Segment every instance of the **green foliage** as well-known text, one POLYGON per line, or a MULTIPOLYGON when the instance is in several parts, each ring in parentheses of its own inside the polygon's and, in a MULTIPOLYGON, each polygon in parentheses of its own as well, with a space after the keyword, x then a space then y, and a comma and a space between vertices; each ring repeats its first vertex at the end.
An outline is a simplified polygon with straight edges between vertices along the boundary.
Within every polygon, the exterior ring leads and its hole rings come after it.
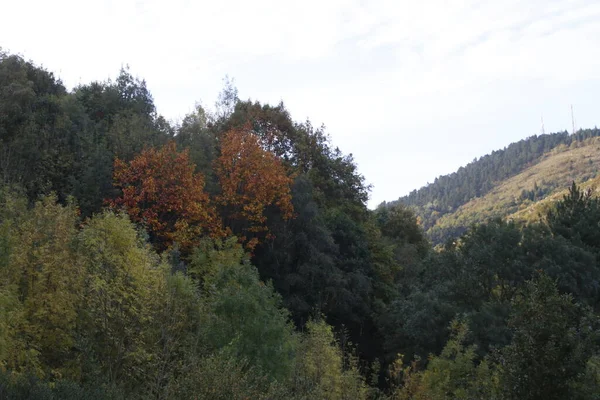
POLYGON ((439 356, 431 356, 425 370, 419 372, 414 365, 403 369, 401 384, 395 391, 393 397, 400 399, 476 399, 485 398, 508 399, 555 399, 572 398, 593 399, 598 395, 597 378, 597 347, 599 320, 589 309, 573 302, 571 296, 559 294, 555 284, 547 275, 542 274, 526 284, 521 295, 515 297, 513 310, 508 325, 513 332, 511 343, 481 360, 477 355, 476 346, 468 344, 468 329, 466 323, 452 322, 452 335, 439 356))
POLYGON ((55 382, 51 385, 44 381, 32 375, 17 375, 0 371, 0 398, 7 400, 27 400, 31 399, 40 400, 78 400, 82 399, 91 400, 124 400, 126 397, 123 392, 113 386, 106 385, 101 382, 89 382, 83 385, 73 381, 63 379, 55 382))
POLYGON ((177 144, 179 148, 188 148, 191 162, 196 165, 197 172, 201 172, 206 181, 206 188, 209 193, 214 194, 218 193, 218 184, 217 179, 212 167, 218 153, 218 141, 216 133, 208 127, 209 117, 201 105, 197 105, 195 111, 185 116, 177 130, 177 134, 175 138, 177 144))
POLYGON ((173 398, 189 399, 187 398, 224 400, 263 399, 290 399, 285 389, 265 376, 255 367, 250 366, 246 363, 223 353, 217 353, 200 360, 195 364, 191 365, 191 369, 176 382, 177 390, 173 398))
POLYGON ((562 201, 558 202, 555 208, 548 213, 547 222, 552 232, 563 237, 576 245, 589 249, 597 254, 600 252, 600 230, 598 229, 600 222, 600 200, 592 196, 592 190, 582 191, 574 182, 568 192, 563 198, 562 201))
POLYGON ((204 327, 207 342, 215 349, 222 349, 236 358, 247 359, 251 364, 259 367, 272 377, 281 379, 286 377, 290 369, 294 354, 295 341, 292 327, 288 321, 288 312, 281 305, 281 298, 273 289, 272 285, 261 282, 257 271, 249 262, 237 240, 233 238, 223 243, 217 242, 215 248, 208 241, 195 252, 190 267, 192 272, 201 277, 203 284, 203 298, 205 311, 204 327))
POLYGON ((420 372, 415 369, 416 363, 402 371, 403 384, 395 389, 392 395, 393 399, 428 399, 432 400, 455 399, 461 399, 465 400, 472 399, 494 398, 495 387, 490 368, 487 361, 478 362, 475 345, 465 345, 469 333, 467 323, 456 320, 451 323, 452 335, 439 356, 431 356, 426 369, 420 372))
POLYGON ((180 272, 176 272, 172 274, 165 273, 165 279, 161 281, 161 288, 159 293, 164 293, 159 302, 150 328, 153 356, 151 360, 149 370, 153 371, 144 382, 154 397, 161 399, 166 399, 178 396, 183 397, 178 381, 187 377, 205 347, 200 340, 202 318, 200 298, 197 288, 191 278, 180 272))
POLYGON ((526 251, 525 262, 529 264, 534 268, 543 270, 551 277, 555 279, 560 292, 571 294, 577 301, 597 307, 599 299, 600 270, 594 250, 587 246, 582 247, 559 235, 553 233, 549 227, 532 225, 523 230, 523 241, 522 246, 526 251))
POLYGON ((531 274, 532 268, 522 261, 521 243, 522 235, 520 230, 513 222, 505 223, 499 220, 493 220, 487 224, 474 227, 462 237, 457 249, 461 262, 461 279, 457 283, 463 287, 456 287, 456 294, 463 297, 461 301, 465 303, 471 303, 491 299, 503 302, 510 300, 514 295, 516 290, 531 274))
POLYGON ((439 253, 433 254, 415 270, 405 270, 400 274, 401 296, 390 305, 382 320, 386 334, 386 348, 389 353, 417 354, 424 358, 429 352, 438 353, 448 338, 445 326, 456 316, 463 314, 469 318, 474 342, 478 344, 478 352, 483 356, 494 348, 501 347, 510 342, 511 334, 507 327, 508 316, 512 307, 511 302, 521 291, 526 281, 532 278, 535 270, 543 270, 557 281, 558 288, 564 293, 570 293, 579 301, 593 305, 597 304, 598 271, 595 258, 588 248, 583 248, 561 236, 554 235, 543 225, 520 226, 496 220, 473 228, 454 243, 450 243, 439 253))
POLYGON ((152 358, 150 333, 155 322, 153 312, 163 295, 160 290, 164 267, 160 266, 158 258, 153 254, 149 246, 140 239, 133 225, 126 217, 108 211, 91 219, 79 235, 79 243, 78 248, 86 275, 84 283, 82 311, 79 322, 83 328, 82 339, 87 357, 98 363, 102 372, 110 383, 126 383, 131 386, 145 379, 152 358))
POLYGON ((298 398, 309 399, 315 398, 330 399, 366 399, 367 389, 365 381, 358 370, 356 359, 340 350, 336 341, 331 327, 323 321, 315 321, 311 320, 306 325, 307 332, 300 341, 297 358, 292 379, 292 392, 299 394, 298 398))
POLYGON ((301 174, 296 179, 292 189, 293 206, 296 214, 294 219, 286 221, 272 217, 272 232, 275 237, 273 241, 257 248, 253 260, 263 278, 272 280, 274 288, 283 296, 285 306, 290 310, 296 326, 300 328, 312 317, 325 313, 328 322, 337 329, 346 328, 353 342, 357 344, 362 355, 369 360, 382 356, 380 344, 377 339, 378 329, 374 310, 381 310, 394 295, 393 285, 398 265, 392 253, 391 245, 381 242, 379 230, 370 217, 361 222, 355 220, 341 208, 328 209, 318 204, 319 189, 315 187, 308 174, 301 174))
POLYGON ((22 184, 32 201, 40 194, 55 190, 63 200, 69 192, 67 177, 74 164, 74 158, 71 149, 76 140, 75 133, 71 128, 68 115, 63 107, 66 90, 60 81, 55 79, 52 73, 37 67, 18 56, 0 53, 0 108, 2 115, 0 122, 0 182, 4 184, 22 184))
POLYGON ((397 204, 389 207, 379 207, 376 211, 376 218, 381 230, 382 235, 391 239, 398 245, 399 258, 413 260, 416 258, 423 258, 429 249, 429 243, 417 221, 417 217, 411 209, 401 204, 397 204))
POLYGON ((297 178, 292 189, 293 203, 296 217, 288 223, 277 224, 274 228, 275 239, 267 246, 258 246, 254 260, 263 278, 272 279, 275 288, 283 297, 285 305, 291 312, 298 327, 303 326, 308 320, 313 312, 327 312, 328 299, 343 283, 343 274, 335 263, 338 250, 325 221, 323 213, 314 199, 314 188, 306 176, 302 175, 297 178))
POLYGON ((586 366, 594 348, 595 342, 598 338, 598 319, 589 310, 575 303, 570 295, 560 295, 553 281, 543 274, 528 283, 522 296, 515 299, 515 309, 508 324, 514 332, 512 343, 500 351, 500 380, 505 399, 553 399, 576 398, 572 387, 586 371, 586 366))
POLYGON ((592 355, 586 363, 585 372, 581 375, 577 381, 571 384, 572 391, 578 399, 595 400, 600 399, 600 356, 596 355, 592 355))

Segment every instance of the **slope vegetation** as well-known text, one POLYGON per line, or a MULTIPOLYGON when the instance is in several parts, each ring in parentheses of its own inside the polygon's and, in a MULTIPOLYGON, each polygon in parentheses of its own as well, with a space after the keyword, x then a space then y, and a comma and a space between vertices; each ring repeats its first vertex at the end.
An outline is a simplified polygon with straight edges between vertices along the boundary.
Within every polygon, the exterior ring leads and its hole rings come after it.
POLYGON ((537 163, 527 168, 520 173, 501 182, 483 197, 475 198, 458 208, 455 212, 442 216, 428 232, 432 240, 437 243, 447 239, 450 235, 459 234, 465 231, 470 225, 483 222, 489 218, 510 216, 514 219, 521 220, 536 220, 544 209, 555 200, 560 199, 572 182, 584 183, 594 180, 598 175, 598 168, 600 164, 600 138, 594 138, 581 142, 573 142, 569 147, 562 145, 541 157, 537 163))
POLYGON ((438 244, 463 233, 471 224, 483 222, 489 218, 504 217, 514 214, 518 218, 531 218, 534 213, 533 205, 547 198, 553 198, 568 187, 572 181, 584 183, 598 176, 598 163, 600 156, 599 129, 579 131, 575 136, 564 133, 536 136, 512 144, 506 148, 480 158, 452 174, 438 178, 433 183, 397 200, 414 208, 426 232, 434 244, 438 244))

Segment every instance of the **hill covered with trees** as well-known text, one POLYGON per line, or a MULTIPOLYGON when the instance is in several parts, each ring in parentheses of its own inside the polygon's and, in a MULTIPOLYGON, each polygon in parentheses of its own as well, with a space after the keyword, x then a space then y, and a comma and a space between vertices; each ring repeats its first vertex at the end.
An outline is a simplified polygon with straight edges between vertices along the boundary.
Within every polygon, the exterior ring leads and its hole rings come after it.
POLYGON ((493 219, 471 228, 458 239, 435 252, 411 208, 401 203, 371 211, 366 206, 369 189, 351 157, 334 146, 322 128, 293 120, 283 104, 273 106, 239 99, 235 87, 226 83, 214 111, 199 107, 177 124, 160 117, 144 81, 121 69, 117 79, 83 84, 70 91, 48 71, 19 56, 0 52, 0 399, 302 399, 597 399, 600 394, 600 263, 600 199, 574 184, 562 198, 543 211, 545 218, 525 225, 493 219))
POLYGON ((413 208, 419 217, 427 234, 434 244, 440 244, 465 232, 473 223, 480 223, 494 217, 505 217, 527 207, 533 202, 541 200, 567 188, 572 181, 584 182, 596 176, 598 172, 598 142, 594 139, 600 136, 600 130, 595 128, 579 131, 571 135, 565 132, 530 137, 475 160, 454 173, 436 178, 434 182, 418 190, 414 190, 408 195, 388 204, 402 203, 413 208))

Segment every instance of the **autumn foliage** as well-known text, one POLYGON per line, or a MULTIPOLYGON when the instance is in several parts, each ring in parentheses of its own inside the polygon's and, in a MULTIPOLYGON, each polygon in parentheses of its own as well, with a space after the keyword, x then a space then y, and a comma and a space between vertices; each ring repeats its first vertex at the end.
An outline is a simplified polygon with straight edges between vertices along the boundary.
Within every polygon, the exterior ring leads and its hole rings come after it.
POLYGON ((289 176, 283 162, 271 152, 263 148, 260 138, 248 128, 230 130, 221 137, 221 155, 215 162, 215 171, 221 185, 221 192, 216 201, 221 206, 226 225, 247 242, 246 246, 251 249, 258 243, 258 235, 262 233, 269 237, 267 222, 266 210, 271 206, 278 208, 283 219, 287 220, 293 216, 293 209, 291 193, 291 185, 294 177, 289 176))
POLYGON ((111 206, 124 208, 134 221, 145 224, 159 249, 166 249, 176 241, 183 250, 191 250, 204 235, 216 237, 229 233, 236 234, 248 249, 253 249, 262 237, 269 237, 266 212, 270 207, 276 209, 285 221, 292 217, 291 185, 293 181, 281 160, 271 152, 264 148, 261 138, 248 129, 236 129, 225 133, 221 139, 220 157, 215 160, 214 167, 221 189, 213 204, 208 194, 204 190, 204 176, 194 172, 195 167, 190 161, 188 151, 177 152, 176 145, 172 142, 159 149, 145 149, 129 163, 116 158, 114 169, 114 185, 123 191, 121 196, 108 202, 111 206), (219 206, 219 214, 215 206, 219 206))
POLYGON ((114 185, 122 190, 122 196, 108 202, 112 207, 123 207, 134 221, 144 223, 160 248, 166 248, 176 241, 183 250, 192 248, 203 235, 220 236, 222 231, 214 206, 212 206, 208 195, 204 190, 205 181, 203 175, 194 172, 195 167, 190 161, 188 151, 177 152, 175 143, 171 142, 160 149, 149 148, 143 151, 129 163, 116 158, 114 168, 114 185))

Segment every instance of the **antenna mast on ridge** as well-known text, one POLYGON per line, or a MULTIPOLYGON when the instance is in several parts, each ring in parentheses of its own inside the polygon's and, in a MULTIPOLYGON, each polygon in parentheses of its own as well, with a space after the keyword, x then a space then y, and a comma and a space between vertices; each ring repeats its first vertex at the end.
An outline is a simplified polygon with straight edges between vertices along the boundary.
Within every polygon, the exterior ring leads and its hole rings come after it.
POLYGON ((543 114, 541 117, 541 134, 543 135, 545 134, 545 130, 543 118, 543 114))
POLYGON ((575 134, 575 122, 574 118, 573 107, 571 103, 571 108, 572 124, 572 133, 575 134))

